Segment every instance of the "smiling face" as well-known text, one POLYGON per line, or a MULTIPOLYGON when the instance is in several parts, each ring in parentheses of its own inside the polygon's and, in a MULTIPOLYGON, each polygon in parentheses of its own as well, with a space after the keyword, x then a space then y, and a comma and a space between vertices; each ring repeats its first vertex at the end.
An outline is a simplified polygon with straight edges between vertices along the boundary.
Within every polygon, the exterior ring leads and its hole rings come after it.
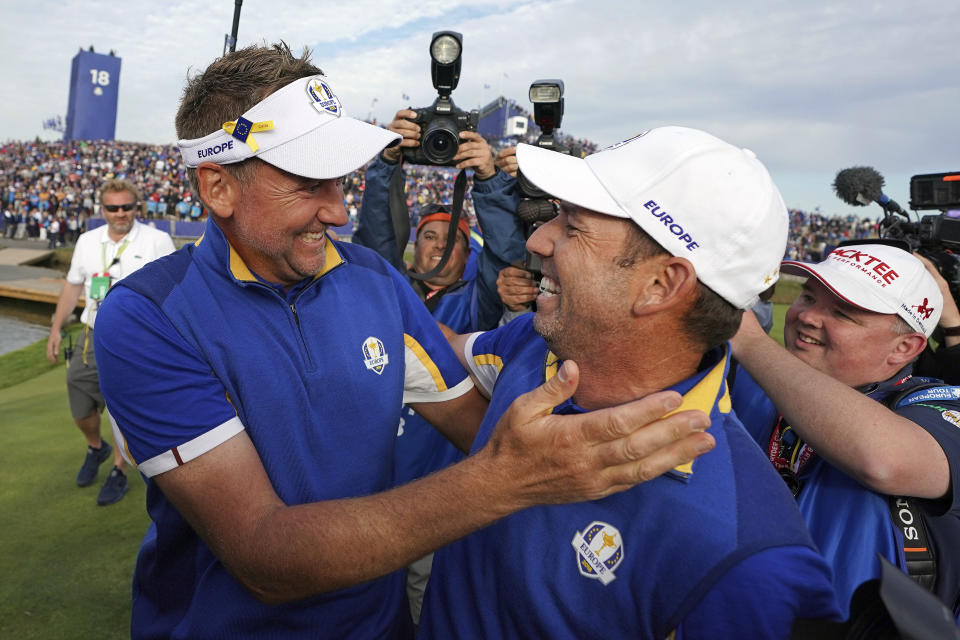
POLYGON ((895 331, 898 316, 871 312, 855 307, 840 299, 814 278, 809 278, 800 295, 786 313, 784 335, 784 344, 789 351, 814 368, 852 387, 885 380, 898 371, 906 363, 895 357, 904 337, 895 331))
MULTIPOLYGON (((435 268, 443 254, 446 246, 449 221, 434 220, 423 225, 418 232, 414 248, 414 260, 413 271, 417 273, 426 273, 435 268)), ((448 261, 440 273, 426 283, 433 288, 440 288, 448 286, 458 281, 463 274, 469 252, 466 239, 458 230, 457 240, 448 261)))
POLYGON ((630 221, 598 213, 564 202, 555 218, 537 229, 527 242, 527 250, 542 257, 542 277, 533 326, 560 358, 574 357, 595 344, 598 336, 613 338, 630 326, 625 320, 630 314, 635 295, 633 290, 637 269, 621 266, 630 221))
POLYGON ((128 233, 132 227, 136 211, 135 205, 136 199, 135 195, 125 190, 120 191, 105 191, 102 196, 101 208, 102 214, 106 221, 111 239, 117 241, 128 233), (109 211, 107 207, 116 208, 116 211, 109 211), (124 206, 130 208, 124 211, 124 206))
POLYGON ((342 179, 319 180, 304 178, 282 171, 266 163, 260 163, 256 174, 246 184, 224 232, 230 242, 250 269, 268 282, 290 286, 319 272, 325 264, 326 229, 346 224, 348 218, 343 203, 342 179))

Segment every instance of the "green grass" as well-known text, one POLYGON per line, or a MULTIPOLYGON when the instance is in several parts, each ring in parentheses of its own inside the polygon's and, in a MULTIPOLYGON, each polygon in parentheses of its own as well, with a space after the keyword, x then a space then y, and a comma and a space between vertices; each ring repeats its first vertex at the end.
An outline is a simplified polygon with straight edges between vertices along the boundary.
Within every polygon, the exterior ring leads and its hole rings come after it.
MULTIPOLYGON (((9 353, 0 357, 0 390, 4 389, 28 380, 59 366, 63 364, 63 349, 58 356, 58 364, 49 363, 46 357, 46 340, 41 340, 31 345, 9 353)), ((81 324, 77 323, 66 328, 67 332, 73 334, 75 342, 81 324)), ((66 398, 66 391, 64 387, 64 398, 66 398)))
MULTIPOLYGON (((132 574, 138 547, 149 523, 144 504, 145 486, 137 471, 129 471, 130 491, 121 502, 105 507, 96 506, 95 498, 110 466, 105 462, 94 485, 78 489, 74 479, 83 460, 85 444, 69 413, 63 366, 48 364, 43 354, 45 340, 17 352, 0 357, 0 380, 8 380, 10 372, 17 372, 18 382, 0 390, 0 525, 0 637, 20 640, 68 638, 128 638, 132 574), (45 363, 44 372, 28 378, 33 356, 45 363)), ((104 419, 103 433, 109 433, 108 421, 104 419)))
POLYGON ((788 279, 784 277, 777 282, 776 288, 772 300, 776 304, 783 304, 789 306, 797 297, 802 289, 803 279, 788 279))
POLYGON ((782 278, 778 282, 772 300, 774 302, 773 317, 774 322, 773 327, 770 332, 770 336, 774 338, 779 344, 783 345, 783 330, 785 322, 785 313, 789 307, 800 293, 802 286, 802 279, 797 280, 782 278))

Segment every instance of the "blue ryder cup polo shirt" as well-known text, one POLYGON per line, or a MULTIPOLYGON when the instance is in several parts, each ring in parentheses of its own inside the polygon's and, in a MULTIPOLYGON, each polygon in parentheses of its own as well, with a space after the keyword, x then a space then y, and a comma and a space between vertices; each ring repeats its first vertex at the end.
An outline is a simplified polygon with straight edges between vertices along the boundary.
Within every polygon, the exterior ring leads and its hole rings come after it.
MULTIPOLYGON (((687 466, 603 500, 524 509, 437 552, 420 622, 421 639, 569 638, 665 638, 675 629, 677 638, 787 638, 794 618, 838 616, 829 568, 816 552, 789 492, 731 411, 725 380, 729 359, 716 350, 696 375, 672 388, 685 395, 682 409, 701 409, 709 414, 716 448, 687 466)), ((516 397, 538 386, 555 373, 560 363, 533 329, 530 313, 496 330, 471 336, 465 352, 473 374, 491 397, 491 405, 473 447, 478 450, 488 441, 499 417, 516 397)), ((554 409, 561 414, 584 411, 569 401, 554 409)))
MULTIPOLYGON (((327 240, 325 265, 319 274, 287 291, 257 279, 211 220, 201 240, 139 270, 112 289, 100 309, 96 346, 104 395, 123 439, 122 447, 147 478, 147 505, 152 521, 137 560, 131 630, 133 638, 316 638, 404 638, 410 630, 401 572, 332 593, 280 606, 263 605, 239 584, 191 529, 149 478, 195 459, 244 429, 248 434, 278 495, 288 505, 371 494, 390 488, 397 413, 402 403, 442 401, 460 396, 473 386, 427 311, 406 282, 394 269, 368 249, 327 240)), ((342 550, 362 557, 363 548, 342 550)))

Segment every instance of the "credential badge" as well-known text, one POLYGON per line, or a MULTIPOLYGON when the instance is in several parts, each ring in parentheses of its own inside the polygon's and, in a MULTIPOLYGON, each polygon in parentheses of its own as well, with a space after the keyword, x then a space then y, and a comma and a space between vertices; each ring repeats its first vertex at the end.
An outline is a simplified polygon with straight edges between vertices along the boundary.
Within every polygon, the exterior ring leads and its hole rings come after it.
POLYGON ((326 112, 338 117, 341 115, 342 109, 339 99, 334 95, 329 85, 321 75, 310 79, 307 85, 306 91, 315 109, 322 113, 326 112))
POLYGON ((373 337, 369 337, 363 342, 362 349, 366 368, 373 371, 379 375, 382 373, 389 360, 383 344, 378 338, 373 337))
POLYGON ((573 537, 571 544, 575 550, 578 568, 581 575, 594 579, 599 579, 604 586, 615 579, 614 571, 622 561, 624 553, 623 541, 619 530, 607 523, 594 520, 583 532, 577 531, 573 537))

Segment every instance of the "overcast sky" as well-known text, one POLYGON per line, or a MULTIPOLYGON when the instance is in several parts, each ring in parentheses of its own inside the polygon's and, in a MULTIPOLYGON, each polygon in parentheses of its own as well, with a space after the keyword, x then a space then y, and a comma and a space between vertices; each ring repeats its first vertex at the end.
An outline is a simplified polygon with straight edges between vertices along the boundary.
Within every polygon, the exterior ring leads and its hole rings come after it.
MULTIPOLYGON (((777 181, 789 206, 832 213, 880 214, 879 206, 854 209, 837 200, 830 186, 838 169, 856 165, 872 165, 886 177, 885 193, 907 207, 911 174, 960 170, 960 83, 956 74, 960 2, 953 0, 874 1, 684 0, 653 2, 642 0, 355 0, 337 2, 286 0, 246 0, 242 5, 237 45, 282 39, 296 49, 308 46, 350 114, 386 122, 400 106, 427 106, 436 96, 430 81, 428 45, 432 32, 450 28, 465 35, 461 84, 452 96, 461 108, 474 108, 501 93, 527 106, 527 87, 536 78, 562 78, 567 88, 563 132, 607 145, 657 125, 676 124, 701 128, 756 152, 777 181)), ((0 61, 6 82, 0 106, 0 141, 54 137, 40 127, 44 118, 66 114, 71 60, 80 47, 115 51, 122 59, 116 138, 123 140, 164 143, 175 142, 173 118, 188 69, 199 70, 220 55, 235 12, 233 0, 181 1, 34 0, 20 3, 0 23, 0 61)))

